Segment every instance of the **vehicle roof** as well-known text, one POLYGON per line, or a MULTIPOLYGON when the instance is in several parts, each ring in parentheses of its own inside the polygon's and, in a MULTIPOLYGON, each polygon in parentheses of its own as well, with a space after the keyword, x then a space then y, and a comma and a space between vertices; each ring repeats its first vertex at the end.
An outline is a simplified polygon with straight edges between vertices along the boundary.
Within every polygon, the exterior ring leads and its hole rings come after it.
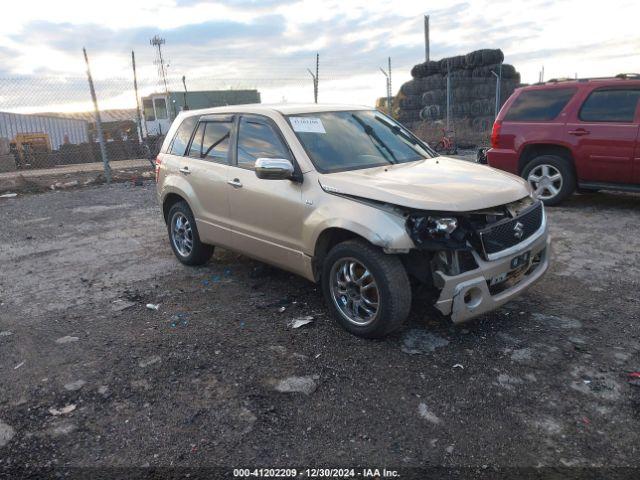
POLYGON ((279 113, 284 115, 338 111, 365 110, 374 110, 374 108, 369 106, 341 104, 289 103, 284 103, 280 104, 254 104, 232 105, 221 107, 215 107, 197 110, 192 110, 181 112, 182 116, 201 115, 219 113, 244 113, 267 114, 279 113))
POLYGON ((640 79, 634 78, 621 78, 611 77, 609 78, 596 78, 574 79, 555 79, 542 83, 538 83, 526 86, 520 87, 521 90, 575 87, 589 88, 593 88, 605 86, 612 86, 621 87, 625 86, 636 87, 640 87, 640 79))

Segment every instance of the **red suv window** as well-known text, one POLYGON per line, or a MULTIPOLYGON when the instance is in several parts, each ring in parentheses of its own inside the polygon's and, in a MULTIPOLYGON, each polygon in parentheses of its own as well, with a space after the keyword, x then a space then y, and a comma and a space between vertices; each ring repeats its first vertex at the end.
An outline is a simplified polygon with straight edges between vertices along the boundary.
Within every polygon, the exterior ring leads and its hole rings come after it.
POLYGON ((588 122, 621 122, 628 123, 633 122, 640 94, 640 89, 600 89, 592 92, 584 103, 580 111, 579 116, 580 120, 588 122))
POLYGON ((512 104, 503 121, 550 121, 556 118, 576 92, 577 88, 554 88, 552 89, 544 89, 528 90, 522 91, 512 104))

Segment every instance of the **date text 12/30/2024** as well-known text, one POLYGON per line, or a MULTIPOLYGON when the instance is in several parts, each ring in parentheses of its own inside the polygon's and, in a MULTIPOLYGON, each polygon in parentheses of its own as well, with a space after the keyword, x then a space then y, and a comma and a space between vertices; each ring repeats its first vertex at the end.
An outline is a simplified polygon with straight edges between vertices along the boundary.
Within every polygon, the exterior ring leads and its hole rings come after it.
POLYGON ((238 469, 233 469, 233 476, 237 478, 255 478, 259 477, 266 478, 293 478, 297 477, 306 478, 370 478, 374 479, 379 478, 397 478, 401 475, 395 470, 372 468, 353 469, 355 468, 324 468, 290 469, 268 468, 246 469, 240 468, 238 469))

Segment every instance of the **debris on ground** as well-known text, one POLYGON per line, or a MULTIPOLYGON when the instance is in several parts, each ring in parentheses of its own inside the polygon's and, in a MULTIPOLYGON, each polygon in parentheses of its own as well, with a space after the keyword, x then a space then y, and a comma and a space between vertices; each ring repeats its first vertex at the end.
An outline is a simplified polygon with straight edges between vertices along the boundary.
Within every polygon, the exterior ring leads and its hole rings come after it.
POLYGON ((154 355, 144 360, 140 360, 138 363, 139 367, 144 368, 161 361, 161 357, 157 355, 154 355))
POLYGON ((48 432, 50 435, 55 437, 71 433, 77 429, 77 427, 75 424, 64 422, 48 430, 48 432))
POLYGON ((0 331, 0 337, 10 336, 13 335, 13 332, 9 331, 0 331))
POLYGON ((306 395, 309 395, 317 389, 317 381, 319 378, 318 374, 311 376, 304 376, 300 377, 296 376, 292 376, 278 381, 274 387, 276 391, 283 393, 302 393, 306 395))
POLYGON ((177 328, 175 327, 182 326, 184 327, 188 326, 188 314, 186 313, 181 312, 176 314, 171 317, 171 321, 170 326, 173 328, 177 328))
POLYGON ((411 329, 405 333, 402 340, 403 344, 401 350, 405 353, 412 355, 417 354, 432 353, 437 349, 448 345, 449 341, 433 333, 420 329, 411 329))
POLYGON ((136 303, 134 302, 121 299, 118 299, 113 301, 113 305, 112 307, 113 311, 117 311, 116 312, 125 310, 132 307, 136 305, 136 303))
POLYGON ((82 380, 76 380, 78 381, 71 382, 64 385, 64 388, 69 391, 76 391, 82 388, 86 383, 86 381, 82 380))
POLYGON ((12 439, 15 434, 15 430, 9 425, 1 421, 0 422, 0 447, 4 446, 12 439))
POLYGON ((440 420, 434 413, 429 410, 428 406, 424 403, 420 403, 418 407, 418 412, 421 418, 422 418, 432 423, 436 424, 440 424, 440 420))
POLYGON ((458 364, 454 364, 452 368, 454 369, 458 368, 460 369, 464 369, 464 366, 462 364, 456 363, 458 364))
POLYGON ((285 308, 287 307, 283 306, 279 308, 278 307, 278 312, 281 313, 282 313, 287 309, 285 308))
POLYGON ((147 309, 154 310, 159 310, 160 306, 160 304, 156 304, 148 303, 146 306, 147 309))
POLYGON ((76 405, 74 404, 69 404, 64 407, 60 409, 53 408, 53 407, 48 410, 51 415, 58 416, 70 413, 76 409, 76 405))
POLYGON ((17 196, 17 193, 8 193, 0 195, 0 198, 13 198, 17 196))
POLYGON ((288 324, 291 328, 296 329, 309 324, 313 322, 315 317, 311 316, 306 316, 304 317, 296 318, 291 320, 288 324))
POLYGON ((107 393, 108 389, 108 387, 103 385, 98 388, 98 393, 102 395, 105 395, 107 393))
POLYGON ((71 336, 63 336, 65 337, 58 338, 55 342, 58 344, 66 344, 78 341, 79 339, 79 337, 71 336))
POLYGON ((61 189, 65 189, 74 187, 79 185, 79 181, 75 180, 74 181, 66 182, 57 182, 49 186, 51 190, 61 189))
POLYGON ((14 370, 16 370, 23 366, 23 365, 27 362, 23 361, 21 362, 14 367, 14 370))
POLYGON ((628 374, 629 379, 628 382, 629 384, 635 386, 640 387, 640 372, 632 372, 628 374))

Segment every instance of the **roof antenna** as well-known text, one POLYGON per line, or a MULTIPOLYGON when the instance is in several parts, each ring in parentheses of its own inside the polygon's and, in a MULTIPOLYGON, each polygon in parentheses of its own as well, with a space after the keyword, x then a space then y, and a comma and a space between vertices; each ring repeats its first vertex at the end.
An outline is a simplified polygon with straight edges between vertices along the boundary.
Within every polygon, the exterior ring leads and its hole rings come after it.
POLYGON ((185 110, 189 110, 188 104, 187 101, 187 93, 186 78, 184 74, 182 77, 182 81, 184 88, 183 96, 184 100, 184 105, 183 109, 185 110))

